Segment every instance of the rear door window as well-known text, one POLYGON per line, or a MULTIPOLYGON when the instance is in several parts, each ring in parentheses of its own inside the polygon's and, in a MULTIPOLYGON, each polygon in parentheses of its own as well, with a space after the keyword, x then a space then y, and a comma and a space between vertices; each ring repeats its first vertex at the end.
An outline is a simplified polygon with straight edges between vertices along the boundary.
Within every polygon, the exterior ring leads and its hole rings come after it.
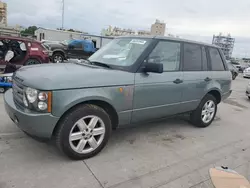
POLYGON ((209 52, 210 59, 211 61, 211 65, 212 71, 224 71, 225 69, 221 56, 218 50, 219 49, 214 48, 210 48, 212 47, 208 48, 209 52))
POLYGON ((184 43, 184 61, 183 70, 186 71, 201 71, 202 69, 202 55, 201 46, 196 44, 194 44, 184 43))

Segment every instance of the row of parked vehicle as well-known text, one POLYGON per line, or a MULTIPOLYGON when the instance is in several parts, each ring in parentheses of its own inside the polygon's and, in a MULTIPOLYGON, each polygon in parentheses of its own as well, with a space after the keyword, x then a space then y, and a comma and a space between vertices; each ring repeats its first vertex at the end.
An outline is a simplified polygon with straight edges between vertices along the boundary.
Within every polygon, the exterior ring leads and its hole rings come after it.
POLYGON ((73 58, 76 59, 86 59, 98 50, 95 46, 94 42, 90 40, 75 40, 59 42, 52 41, 48 41, 40 42, 33 39, 17 37, 5 36, 0 36, 0 92, 4 92, 13 85, 10 83, 11 73, 15 71, 22 66, 29 65, 39 64, 52 62, 55 63, 61 63, 65 60, 73 58), (1 76, 2 72, 5 74, 1 76))
POLYGON ((16 37, 6 36, 0 36, 0 72, 4 71, 7 64, 9 63, 16 66, 18 68, 24 65, 28 65, 46 63, 52 62, 56 63, 60 63, 65 60, 73 58, 76 59, 86 59, 98 50, 95 46, 94 41, 84 39, 80 40, 74 40, 59 42, 46 41, 42 42, 27 38, 16 37), (13 57, 8 61, 6 61, 5 57, 8 51, 10 51, 13 53, 13 57))

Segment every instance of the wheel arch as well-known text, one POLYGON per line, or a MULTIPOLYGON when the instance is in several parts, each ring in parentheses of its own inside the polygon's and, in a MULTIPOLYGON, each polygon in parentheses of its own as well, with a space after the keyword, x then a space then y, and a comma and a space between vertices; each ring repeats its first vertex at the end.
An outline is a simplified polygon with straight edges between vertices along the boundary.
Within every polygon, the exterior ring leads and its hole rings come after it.
POLYGON ((27 65, 27 62, 30 60, 37 60, 39 63, 40 65, 42 63, 42 59, 38 56, 31 56, 29 57, 25 60, 24 65, 27 65))
POLYGON ((215 97, 215 98, 217 102, 218 105, 221 101, 222 96, 220 91, 219 90, 214 88, 215 89, 211 89, 210 92, 209 90, 207 94, 210 94, 215 97))
POLYGON ((66 55, 64 51, 59 49, 55 49, 57 50, 54 50, 52 56, 54 56, 56 54, 61 54, 63 56, 64 60, 66 59, 66 55))
POLYGON ((59 127, 61 121, 67 114, 71 112, 76 108, 81 105, 88 104, 90 104, 98 106, 105 110, 110 117, 113 129, 116 129, 119 123, 119 119, 118 114, 116 110, 113 106, 113 105, 108 102, 104 100, 98 99, 89 99, 91 100, 87 100, 79 102, 78 102, 67 108, 58 121, 55 127, 54 128, 52 135, 54 136, 56 132, 59 127))

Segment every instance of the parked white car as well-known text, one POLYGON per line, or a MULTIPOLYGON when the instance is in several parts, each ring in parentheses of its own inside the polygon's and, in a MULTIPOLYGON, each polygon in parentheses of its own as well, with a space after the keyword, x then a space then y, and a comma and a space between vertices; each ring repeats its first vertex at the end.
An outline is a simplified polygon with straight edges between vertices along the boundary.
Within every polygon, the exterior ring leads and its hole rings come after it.
POLYGON ((243 77, 246 78, 250 78, 250 67, 249 67, 245 69, 244 69, 243 73, 243 77))

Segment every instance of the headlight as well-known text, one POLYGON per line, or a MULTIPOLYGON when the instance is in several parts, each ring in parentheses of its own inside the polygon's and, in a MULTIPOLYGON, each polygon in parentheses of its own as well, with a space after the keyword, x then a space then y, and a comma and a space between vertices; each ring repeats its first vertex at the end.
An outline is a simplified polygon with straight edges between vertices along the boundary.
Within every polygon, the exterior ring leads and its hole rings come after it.
POLYGON ((46 101, 48 98, 48 94, 45 92, 40 92, 38 96, 38 99, 41 101, 46 101))
POLYGON ((26 94, 27 98, 30 103, 34 103, 37 99, 37 97, 38 91, 36 89, 28 88, 26 90, 26 94))
POLYGON ((52 104, 52 92, 50 91, 39 91, 35 89, 31 88, 28 87, 25 91, 25 95, 23 99, 23 102, 25 106, 31 109, 32 109, 45 112, 51 112, 52 104), (27 101, 26 99, 27 97, 27 101))

